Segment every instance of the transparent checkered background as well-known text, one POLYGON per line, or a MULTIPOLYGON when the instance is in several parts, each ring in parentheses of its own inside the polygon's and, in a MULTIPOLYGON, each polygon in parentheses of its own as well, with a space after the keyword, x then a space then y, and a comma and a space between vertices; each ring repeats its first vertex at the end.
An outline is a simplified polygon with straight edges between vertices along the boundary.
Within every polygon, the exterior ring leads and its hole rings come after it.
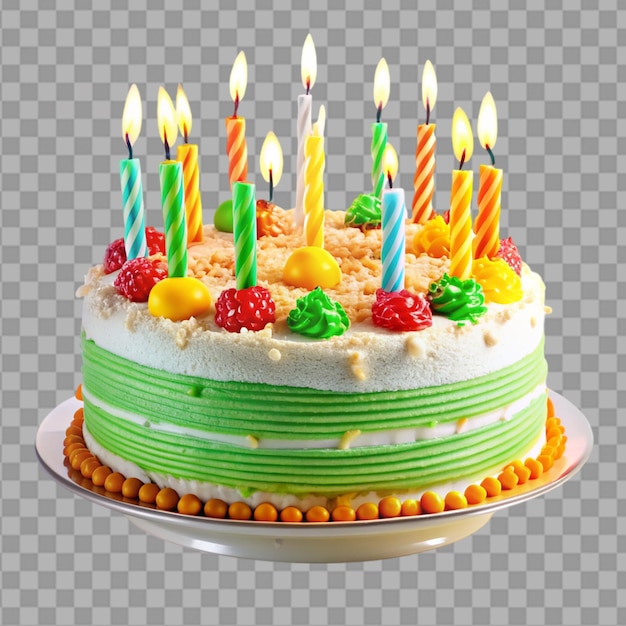
MULTIPOLYGON (((626 624, 626 544, 616 520, 626 517, 626 428, 618 425, 618 407, 626 407, 626 280, 626 209, 617 210, 618 192, 625 193, 626 111, 626 10, 618 10, 616 1, 558 1, 500 2, 421 2, 418 12, 411 0, 360 3, 239 1, 185 2, 144 1, 99 3, 2 0, 0 15, 0 166, 2 377, 0 496, 0 623, 5 624, 543 624, 626 624), (135 150, 142 163, 149 224, 162 226, 157 171, 162 151, 156 127, 156 93, 161 83, 172 93, 182 81, 195 117, 190 139, 200 144, 202 193, 206 222, 217 204, 228 197, 224 118, 232 112, 227 80, 238 49, 246 50, 250 82, 239 112, 246 117, 251 176, 264 191, 256 159, 266 132, 275 130, 285 151, 285 173, 276 190, 276 202, 289 207, 295 194, 295 121, 301 45, 310 31, 317 46, 319 73, 313 92, 315 117, 320 103, 327 105, 327 207, 344 209, 356 194, 370 187, 369 128, 375 114, 371 93, 375 63, 384 55, 390 66, 393 91, 383 116, 400 157, 400 184, 411 193, 416 126, 424 117, 418 86, 425 59, 433 60, 438 75, 436 209, 446 210, 452 166, 450 123, 454 108, 461 105, 475 122, 482 96, 490 88, 499 108, 499 137, 494 153, 504 172, 502 228, 517 242, 525 259, 544 275, 553 311, 546 328, 551 387, 581 407, 593 426, 597 446, 582 474, 549 495, 500 513, 475 536, 435 552, 378 562, 334 565, 274 564, 197 553, 143 535, 121 516, 72 496, 49 479, 37 465, 33 445, 37 427, 50 409, 69 396, 80 381, 80 306, 73 293, 90 265, 101 260, 106 244, 123 234, 118 162, 126 154, 119 127, 128 84, 137 82, 145 103, 144 126, 135 150)), ((488 160, 478 145, 470 167, 488 160)))

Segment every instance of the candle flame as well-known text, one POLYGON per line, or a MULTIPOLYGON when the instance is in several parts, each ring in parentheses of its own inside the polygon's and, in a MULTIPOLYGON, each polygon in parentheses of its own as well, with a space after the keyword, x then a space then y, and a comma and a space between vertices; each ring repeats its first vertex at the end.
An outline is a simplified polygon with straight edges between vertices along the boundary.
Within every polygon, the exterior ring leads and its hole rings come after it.
POLYGON ((497 114, 495 102, 491 92, 487 92, 482 100, 477 123, 477 132, 480 144, 484 148, 493 149, 497 139, 497 114))
POLYGON ((273 186, 277 185, 282 175, 283 167, 283 152, 279 141, 274 132, 270 131, 267 134, 261 149, 260 156, 260 162, 261 174, 266 182, 270 182, 270 169, 272 173, 273 186))
POLYGON ((157 113, 158 128, 161 140, 164 144, 166 139, 169 147, 173 146, 177 137, 178 127, 175 109, 170 96, 161 85, 158 92, 157 113))
POLYGON ((466 114, 461 108, 457 108, 454 113, 452 124, 452 139, 453 149, 456 159, 460 161, 464 160, 466 163, 472 157, 474 142, 471 126, 466 114))
POLYGON ((244 52, 240 51, 233 64, 230 77, 230 94, 233 101, 240 101, 242 100, 246 90, 248 77, 247 76, 247 60, 244 52))
POLYGON ((311 34, 308 34, 303 45, 301 59, 301 76, 303 85, 307 90, 307 92, 312 88, 316 80, 317 72, 317 59, 315 46, 311 34))
POLYGON ((191 130, 192 124, 192 115, 188 99, 181 85, 179 84, 177 89, 176 102, 176 110, 178 125, 182 136, 186 139, 191 130))
POLYGON ((375 104, 377 108, 383 108, 388 102, 390 91, 390 77, 388 65, 385 59, 382 57, 377 66, 375 74, 373 92, 375 104))
POLYGON ((437 97, 438 87, 436 75, 434 68, 430 60, 427 60, 424 67, 422 78, 422 99, 424 108, 429 108, 432 113, 437 97))
POLYGON ((383 170, 387 179, 391 178, 392 182, 395 179, 398 171, 398 157, 396 151, 390 143, 387 143, 384 154, 383 159, 383 170))
POLYGON ((326 110, 324 104, 319 107, 318 119, 313 126, 312 133, 313 131, 313 135, 323 136, 324 134, 326 119, 326 110))
POLYGON ((122 120, 122 129, 124 142, 129 141, 131 145, 135 143, 141 130, 142 122, 142 103, 140 94, 136 84, 132 84, 127 95, 122 120))

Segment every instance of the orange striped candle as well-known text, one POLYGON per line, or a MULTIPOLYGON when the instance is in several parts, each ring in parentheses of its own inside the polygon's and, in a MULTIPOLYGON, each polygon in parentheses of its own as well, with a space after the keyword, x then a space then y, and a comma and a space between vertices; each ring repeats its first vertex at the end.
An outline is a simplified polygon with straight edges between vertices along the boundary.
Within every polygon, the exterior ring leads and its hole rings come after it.
POLYGON ((182 163, 184 184, 184 192, 187 229, 187 243, 203 242, 202 206, 199 185, 198 145, 188 143, 188 135, 191 130, 192 120, 191 111, 188 100, 180 84, 177 91, 176 106, 178 124, 185 143, 179 146, 177 150, 177 160, 182 163))
POLYGON ((248 172, 247 147, 245 136, 245 118, 237 117, 238 106, 245 93, 247 82, 247 64, 245 54, 242 50, 238 55, 233 65, 230 78, 230 93, 234 103, 234 115, 225 119, 227 136, 227 151, 229 162, 229 179, 231 187, 234 182, 246 181, 248 172))
POLYGON ((456 157, 460 162, 459 169, 452 172, 452 181, 450 211, 450 270, 449 274, 463 280, 470 278, 472 262, 472 246, 471 205, 473 181, 473 171, 461 171, 464 163, 471 158, 473 151, 473 137, 470 122, 462 109, 457 108, 453 116, 452 129, 452 137, 453 149, 456 157))
POLYGON ((490 92, 487 92, 482 102, 478 119, 478 137, 482 147, 486 149, 491 159, 491 166, 485 165, 480 165, 480 179, 478 195, 478 213, 474 226, 475 235, 473 249, 475 258, 485 257, 492 258, 497 254, 500 244, 499 222, 501 209, 502 170, 494 168, 495 160, 492 150, 497 138, 497 114, 494 100, 490 92))
POLYGON ((486 257, 491 258, 497 255, 500 245, 499 221, 501 209, 501 192, 503 171, 491 166, 480 164, 480 178, 478 196, 478 214, 474 223, 475 238, 473 244, 474 258, 486 257))
POLYGON ((435 215, 432 203, 434 192, 434 182, 435 160, 434 156, 436 145, 435 130, 436 124, 419 124, 417 132, 416 167, 414 178, 414 193, 412 205, 412 218, 415 223, 424 224, 435 215))
POLYGON ((435 105, 437 94, 437 81, 435 71, 431 62, 427 59, 422 76, 422 99, 426 112, 426 124, 418 125, 417 134, 416 163, 416 169, 414 177, 414 193, 412 205, 412 220, 416 223, 424 224, 435 215, 432 203, 434 192, 434 182, 435 160, 434 155, 436 147, 435 124, 430 124, 430 115, 435 105))

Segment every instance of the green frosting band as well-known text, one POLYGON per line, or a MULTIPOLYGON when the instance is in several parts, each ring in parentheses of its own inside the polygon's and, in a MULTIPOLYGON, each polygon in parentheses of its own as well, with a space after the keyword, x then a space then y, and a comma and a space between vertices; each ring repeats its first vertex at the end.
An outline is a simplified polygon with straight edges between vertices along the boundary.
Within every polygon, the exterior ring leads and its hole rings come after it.
POLYGON ((331 301, 329 297, 324 293, 320 287, 316 287, 315 289, 296 301, 296 308, 290 311, 286 322, 293 332, 312 338, 320 338, 325 339, 335 336, 341 336, 349 327, 349 319, 340 303, 331 301))
POLYGON ((382 218, 381 209, 381 200, 376 196, 369 194, 360 194, 352 203, 346 212, 344 222, 346 226, 359 227, 363 228, 366 227, 375 228, 380 227, 382 218))
POLYGON ((297 441, 340 439, 346 431, 358 429, 364 433, 404 428, 424 428, 498 410, 529 394, 545 381, 547 371, 542 342, 534 352, 518 362, 495 373, 460 383, 405 391, 373 393, 336 393, 304 388, 247 383, 214 381, 152 369, 118 357, 83 338, 83 386, 85 401, 85 423, 94 439, 108 450, 150 472, 237 488, 244 492, 259 490, 283 493, 318 493, 332 496, 353 491, 372 490, 395 492, 478 474, 509 461, 529 449, 546 423, 546 395, 542 394, 508 420, 462 433, 403 444, 357 447, 345 451, 332 448, 299 449, 297 441), (293 448, 281 449, 251 448, 210 440, 225 435, 294 441, 293 448), (193 435, 192 431, 206 433, 206 439, 193 435))
POLYGON ((445 316, 454 321, 460 322, 460 326, 465 320, 475 324, 478 317, 486 313, 487 308, 484 304, 484 295, 481 285, 473 279, 464 280, 444 274, 440 280, 430 285, 429 292, 433 313, 445 316))

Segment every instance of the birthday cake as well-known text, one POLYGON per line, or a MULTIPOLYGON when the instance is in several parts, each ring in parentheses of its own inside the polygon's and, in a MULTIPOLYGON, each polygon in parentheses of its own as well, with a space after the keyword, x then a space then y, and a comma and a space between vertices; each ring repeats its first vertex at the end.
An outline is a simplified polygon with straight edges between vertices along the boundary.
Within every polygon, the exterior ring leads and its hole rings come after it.
MULTIPOLYGON (((233 205, 220 205, 212 225, 202 225, 198 191, 197 148, 187 145, 189 107, 179 121, 185 140, 176 162, 169 159, 169 143, 177 130, 173 106, 164 90, 159 95, 159 126, 167 157, 160 169, 165 233, 144 229, 138 160, 132 158, 132 142, 140 130, 136 119, 124 126, 130 158, 121 164, 126 234, 109 245, 102 264, 92 267, 77 294, 84 298, 82 339, 83 377, 80 408, 67 433, 65 452, 71 466, 98 487, 162 508, 215 517, 272 521, 344 521, 437 512, 476 504, 542 475, 563 453, 566 439, 548 398, 544 352, 544 282, 522 260, 512 239, 499 239, 501 170, 481 165, 478 216, 471 227, 472 172, 460 170, 473 149, 471 126, 460 109, 453 119, 453 146, 461 167, 453 172, 450 211, 438 216, 431 207, 434 141, 433 125, 419 126, 414 204, 408 220, 403 191, 392 187, 398 157, 387 147, 386 124, 373 124, 374 193, 359 196, 345 212, 323 210, 323 115, 314 126, 304 124, 296 209, 283 210, 270 202, 256 200, 255 187, 246 181, 245 123, 236 113, 245 80, 231 87, 236 114, 226 120, 233 205)), ((280 147, 268 139, 268 152, 261 150, 261 169, 272 190, 283 168, 280 147)), ((480 131, 482 144, 493 158, 494 133, 480 131)), ((299 103, 310 117, 309 75, 299 103)), ((379 119, 388 91, 384 97, 375 95, 379 119)))
MULTIPOLYGON (((437 247, 445 244, 446 225, 441 216, 424 225, 407 224, 406 290, 394 305, 379 289, 381 230, 347 227, 344 212, 326 212, 325 251, 338 261, 342 281, 330 288, 310 290, 285 283, 284 268, 302 238, 292 226, 291 211, 272 210, 273 233, 258 237, 258 281, 271 295, 275 320, 247 331, 245 316, 254 321, 255 295, 244 303, 237 333, 215 322, 220 293, 235 292, 233 236, 205 225, 203 242, 189 246, 189 275, 208 287, 212 303, 205 314, 178 322, 151 314, 148 302, 133 302, 119 285, 129 263, 107 274, 116 255, 110 249, 105 264, 93 267, 79 293, 84 297, 83 346, 84 442, 102 465, 123 476, 195 496, 203 502, 245 503, 252 509, 267 503, 278 511, 294 506, 303 511, 316 507, 358 506, 390 496, 419 502, 425 493, 463 492, 512 466, 527 479, 537 468, 531 461, 545 452, 547 411, 546 364, 543 347, 544 287, 541 278, 512 254, 489 261, 474 261, 477 280, 458 281, 448 277, 449 260, 437 247)), ((143 266, 167 267, 157 242, 143 266)))

